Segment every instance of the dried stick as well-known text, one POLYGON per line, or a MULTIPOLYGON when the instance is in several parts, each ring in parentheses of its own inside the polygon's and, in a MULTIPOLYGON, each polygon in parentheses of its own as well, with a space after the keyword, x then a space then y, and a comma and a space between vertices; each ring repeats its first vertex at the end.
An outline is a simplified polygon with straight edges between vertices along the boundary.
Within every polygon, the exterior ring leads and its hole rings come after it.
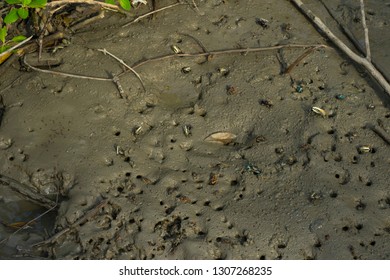
MULTIPOLYGON (((231 54, 244 53, 259 52, 263 51, 276 50, 286 48, 309 48, 307 47, 314 48, 312 47, 321 48, 327 48, 327 46, 321 44, 319 45, 282 45, 269 47, 251 48, 246 48, 232 49, 212 51, 196 53, 178 53, 160 56, 149 59, 137 63, 132 66, 133 70, 134 69, 148 63, 172 58, 183 57, 195 57, 206 56, 214 55, 212 56, 231 54)), ((117 76, 120 76, 126 73, 128 71, 124 71, 117 76)))
POLYGON ((75 74, 66 73, 49 70, 41 69, 33 66, 28 63, 27 64, 26 58, 25 56, 23 61, 25 65, 34 70, 40 72, 45 73, 62 76, 65 77, 69 77, 83 79, 93 80, 104 81, 108 81, 113 82, 113 79, 111 78, 105 78, 88 76, 75 74))
POLYGON ((386 142, 389 146, 390 144, 390 136, 384 131, 377 126, 376 126, 372 124, 368 124, 364 127, 370 129, 386 142))
POLYGON ((31 36, 27 38, 21 42, 14 46, 10 48, 6 51, 0 54, 0 62, 2 58, 3 57, 9 54, 14 50, 18 48, 23 45, 29 41, 34 37, 32 36, 31 36))
POLYGON ((112 10, 122 12, 126 12, 125 10, 121 10, 118 6, 110 4, 104 2, 100 2, 93 0, 60 0, 56 1, 53 1, 46 4, 46 7, 50 9, 50 8, 54 8, 58 6, 69 4, 83 4, 98 5, 102 7, 102 8, 106 8, 112 10))
POLYGON ((366 54, 366 58, 370 63, 371 61, 371 53, 369 40, 367 24, 366 23, 365 11, 364 4, 364 0, 360 0, 361 12, 362 19, 362 23, 364 30, 365 42, 366 54))
POLYGON ((348 56, 354 61, 359 64, 365 67, 368 72, 372 75, 385 91, 390 96, 390 85, 388 81, 384 77, 380 71, 372 64, 372 62, 356 54, 337 37, 334 34, 311 10, 305 7, 301 0, 290 0, 298 7, 300 11, 308 17, 321 31, 325 33, 328 38, 348 56))
POLYGON ((116 60, 126 68, 132 72, 133 72, 135 76, 139 79, 139 80, 145 92, 145 86, 140 76, 133 68, 129 66, 121 59, 111 53, 105 49, 98 49, 98 51, 103 52, 104 55, 108 55, 115 59, 116 60))
POLYGON ((192 3, 194 8, 199 15, 204 15, 204 13, 200 12, 200 11, 196 3, 195 4, 195 0, 192 0, 192 3))
POLYGON ((156 10, 154 10, 143 15, 139 16, 133 20, 123 25, 122 26, 122 27, 126 27, 132 24, 137 22, 142 19, 156 13, 167 9, 172 8, 179 5, 183 5, 185 3, 181 3, 180 2, 170 5, 164 7, 156 10))
MULTIPOLYGON (((43 39, 42 46, 45 47, 50 45, 54 43, 56 41, 65 38, 67 34, 66 34, 63 32, 58 32, 53 34, 52 34, 44 38, 43 39)), ((37 50, 39 45, 37 44, 38 43, 32 42, 24 46, 18 50, 17 49, 17 53, 20 57, 21 56, 29 52, 33 52, 37 50)))
POLYGON ((319 47, 312 47, 307 50, 301 55, 288 67, 287 68, 284 72, 284 74, 290 73, 294 67, 295 67, 306 57, 311 53, 319 47))
POLYGON ((121 84, 118 77, 117 76, 113 76, 113 81, 117 88, 119 92, 119 97, 122 98, 123 98, 124 93, 125 93, 121 84))

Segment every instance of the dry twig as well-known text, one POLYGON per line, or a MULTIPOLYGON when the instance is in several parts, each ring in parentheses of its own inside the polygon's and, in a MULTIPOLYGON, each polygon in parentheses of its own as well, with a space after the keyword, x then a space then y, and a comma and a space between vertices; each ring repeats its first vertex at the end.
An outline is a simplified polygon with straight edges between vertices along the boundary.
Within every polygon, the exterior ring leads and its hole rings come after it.
POLYGON ((183 5, 185 3, 181 3, 180 2, 170 5, 164 7, 144 14, 144 15, 139 16, 133 20, 123 25, 122 26, 122 27, 126 27, 132 24, 137 22, 142 19, 149 16, 161 11, 171 8, 172 8, 179 5, 183 5))
POLYGON ((102 7, 103 8, 108 8, 106 9, 122 12, 126 12, 125 10, 121 10, 117 5, 114 5, 103 2, 101 2, 93 0, 60 0, 56 1, 53 1, 46 4, 46 8, 53 9, 51 8, 56 8, 56 7, 68 4, 84 4, 97 5, 102 7))
MULTIPOLYGON (((137 63, 132 66, 133 69, 144 65, 152 62, 164 60, 172 58, 184 57, 188 57, 213 56, 231 54, 237 54, 257 52, 275 50, 286 48, 327 48, 327 46, 322 44, 316 45, 293 45, 282 45, 269 47, 251 48, 246 48, 232 49, 212 51, 195 53, 177 53, 165 55, 148 59, 137 63)), ((124 74, 127 73, 127 70, 117 75, 120 76, 124 74)))
MULTIPOLYGON (((132 72, 134 73, 134 74, 139 80, 145 92, 145 86, 140 76, 133 68, 129 66, 121 59, 111 53, 105 49, 98 49, 98 51, 103 52, 104 55, 108 55, 115 59, 116 60, 126 68, 132 72)), ((119 81, 117 80, 113 82, 117 83, 119 81)), ((118 86, 119 90, 120 90, 121 86, 120 89, 118 86)))
POLYGON ((41 69, 33 66, 28 63, 27 64, 26 58, 25 56, 23 61, 25 65, 34 70, 40 72, 45 73, 62 76, 65 77, 69 77, 83 79, 93 80, 104 81, 108 81, 113 82, 113 80, 112 78, 108 78, 98 77, 89 76, 74 74, 60 72, 49 70, 41 69))
POLYGON ((321 19, 316 16, 311 10, 306 7, 301 0, 290 0, 298 7, 300 11, 308 17, 334 44, 355 62, 365 67, 368 72, 372 75, 385 91, 390 96, 390 85, 388 81, 384 77, 380 71, 372 64, 372 62, 367 59, 360 56, 355 53, 347 46, 323 23, 321 19))
POLYGON ((365 11, 364 4, 364 0, 360 0, 361 11, 363 30, 364 28, 365 42, 366 54, 366 58, 370 63, 371 61, 371 53, 369 39, 368 32, 368 28, 366 22, 365 11))
POLYGON ((317 47, 312 47, 307 50, 301 55, 288 67, 287 68, 284 72, 286 74, 291 72, 293 68, 297 66, 302 60, 315 50, 319 48, 317 47))
POLYGON ((371 130, 381 138, 389 145, 390 145, 390 136, 383 130, 377 126, 376 126, 372 124, 366 124, 365 128, 369 128, 371 130))

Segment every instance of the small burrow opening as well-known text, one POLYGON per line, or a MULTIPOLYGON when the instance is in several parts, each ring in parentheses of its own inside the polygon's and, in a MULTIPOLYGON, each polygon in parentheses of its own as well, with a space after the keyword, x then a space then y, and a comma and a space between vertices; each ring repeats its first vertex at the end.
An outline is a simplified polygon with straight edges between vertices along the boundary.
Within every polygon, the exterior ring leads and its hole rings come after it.
POLYGON ((358 230, 360 230, 364 227, 363 226, 362 224, 358 224, 354 227, 358 230))
POLYGON ((365 209, 366 208, 366 204, 360 201, 358 201, 356 207, 355 205, 356 210, 361 211, 365 209))
POLYGON ((328 195, 332 198, 337 198, 338 194, 337 192, 333 191, 328 195))

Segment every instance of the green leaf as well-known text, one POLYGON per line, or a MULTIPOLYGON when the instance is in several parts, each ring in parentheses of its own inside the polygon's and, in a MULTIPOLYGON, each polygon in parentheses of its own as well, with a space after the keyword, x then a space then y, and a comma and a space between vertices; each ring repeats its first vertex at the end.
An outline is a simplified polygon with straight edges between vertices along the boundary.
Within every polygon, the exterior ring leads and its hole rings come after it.
POLYGON ((46 6, 47 2, 47 0, 32 0, 30 4, 29 5, 30 8, 44 8, 46 6))
POLYGON ((0 41, 4 44, 6 39, 7 33, 7 27, 5 26, 1 28, 0 31, 0 41))
POLYGON ((129 0, 119 0, 119 3, 121 7, 125 10, 129 11, 131 9, 131 5, 129 0))
POLYGON ((25 6, 29 6, 29 4, 30 4, 32 0, 22 0, 22 5, 25 6))
POLYGON ((17 36, 16 36, 12 38, 12 41, 15 42, 20 42, 25 40, 26 39, 27 39, 25 36, 21 35, 17 36))
POLYGON ((9 13, 5 16, 4 21, 4 23, 9 24, 16 22, 19 18, 18 12, 17 9, 13 8, 12 8, 9 13))
POLYGON ((28 18, 29 14, 29 12, 27 8, 19 8, 18 10, 18 14, 20 17, 20 18, 24 19, 28 18))
POLYGON ((115 5, 115 0, 105 0, 105 4, 106 3, 110 4, 115 5))
POLYGON ((7 0, 5 1, 9 4, 17 4, 21 3, 21 0, 7 0))
POLYGON ((7 51, 6 50, 10 48, 10 46, 5 45, 1 45, 3 46, 0 46, 0 53, 7 51))

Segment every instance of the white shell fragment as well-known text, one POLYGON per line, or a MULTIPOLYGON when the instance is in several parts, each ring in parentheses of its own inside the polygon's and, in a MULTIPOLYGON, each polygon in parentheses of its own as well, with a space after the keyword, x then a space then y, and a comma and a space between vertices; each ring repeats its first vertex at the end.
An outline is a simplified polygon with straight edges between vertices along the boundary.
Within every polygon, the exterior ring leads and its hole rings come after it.
POLYGON ((135 5, 140 3, 141 4, 147 5, 147 0, 132 0, 132 4, 135 5))
POLYGON ((13 142, 11 138, 6 139, 2 138, 0 138, 0 148, 1 150, 5 150, 12 146, 13 142))
POLYGON ((362 154, 363 153, 368 153, 372 151, 372 148, 369 146, 367 145, 363 145, 358 147, 358 152, 362 154))
POLYGON ((171 47, 174 52, 174 53, 179 54, 183 53, 182 52, 180 48, 178 46, 174 45, 171 47))
POLYGON ((217 133, 213 133, 204 139, 208 142, 218 143, 226 145, 234 141, 237 137, 238 136, 234 134, 229 132, 215 132, 217 133))
POLYGON ((318 107, 312 107, 312 111, 317 114, 323 116, 321 117, 326 117, 328 114, 325 110, 318 107))

